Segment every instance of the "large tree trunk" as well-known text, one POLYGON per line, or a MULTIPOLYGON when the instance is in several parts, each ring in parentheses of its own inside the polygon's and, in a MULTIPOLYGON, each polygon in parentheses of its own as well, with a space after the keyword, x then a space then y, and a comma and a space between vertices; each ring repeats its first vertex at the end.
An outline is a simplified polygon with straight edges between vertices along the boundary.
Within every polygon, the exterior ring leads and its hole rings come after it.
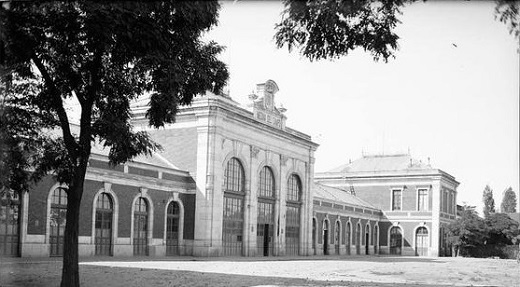
POLYGON ((80 208, 83 190, 84 180, 86 171, 86 167, 81 167, 76 168, 73 181, 67 193, 67 207, 66 222, 64 238, 64 243, 63 262, 61 287, 80 287, 78 248, 79 222, 80 208))

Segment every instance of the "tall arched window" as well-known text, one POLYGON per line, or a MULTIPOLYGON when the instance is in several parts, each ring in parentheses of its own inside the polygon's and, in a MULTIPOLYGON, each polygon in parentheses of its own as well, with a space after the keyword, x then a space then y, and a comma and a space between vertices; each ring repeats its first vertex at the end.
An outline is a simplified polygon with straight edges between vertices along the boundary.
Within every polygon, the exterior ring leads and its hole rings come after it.
POLYGON ((418 227, 416 231, 416 241, 415 239, 416 245, 416 255, 419 256, 426 256, 428 255, 428 251, 429 241, 428 231, 426 227, 418 227))
POLYGON ((134 207, 134 230, 133 247, 134 255, 148 255, 148 224, 149 212, 147 200, 143 197, 139 197, 135 202, 134 207))
POLYGON ((400 227, 396 226, 393 226, 390 230, 390 254, 399 255, 401 255, 402 247, 402 233, 400 227))
POLYGON ((59 256, 63 255, 64 234, 65 230, 67 207, 67 195, 65 187, 58 187, 52 191, 51 201, 50 218, 50 235, 49 239, 50 247, 50 256, 59 256))
POLYGON ((345 235, 346 239, 346 250, 348 255, 350 255, 351 251, 350 252, 351 244, 351 226, 350 222, 347 222, 346 227, 346 231, 345 235))
POLYGON ((261 171, 260 174, 259 196, 259 197, 274 198, 274 194, 275 186, 274 176, 272 170, 268 166, 264 166, 261 171))
POLYGON ((173 201, 169 203, 167 210, 166 241, 166 255, 170 256, 173 255, 179 255, 179 228, 180 212, 179 203, 173 201))
POLYGON ((19 256, 19 244, 20 240, 19 236, 20 200, 18 193, 11 190, 0 190, 0 258, 2 257, 19 256))
POLYGON ((370 236, 371 228, 369 224, 367 224, 365 228, 365 254, 368 255, 369 253, 370 240, 370 236))
POLYGON ((274 219, 275 189, 275 183, 273 171, 268 166, 264 166, 260 171, 258 199, 257 231, 257 254, 265 256, 273 255, 274 219))
POLYGON ((301 196, 302 191, 300 178, 297 175, 293 174, 289 178, 287 188, 287 194, 286 223, 286 230, 285 234, 286 246, 286 255, 299 255, 300 227, 300 218, 301 196))
POLYGON ((95 254, 99 255, 112 256, 112 230, 113 208, 113 202, 111 198, 108 193, 104 192, 100 194, 99 193, 96 204, 95 233, 95 254))
POLYGON ((312 220, 312 242, 313 254, 316 255, 316 236, 317 236, 316 232, 317 228, 316 224, 316 220, 314 217, 312 220))
POLYGON ((226 164, 224 175, 224 182, 223 223, 222 232, 223 254, 227 256, 237 256, 242 255, 243 241, 244 203, 245 189, 245 173, 242 165, 237 158, 231 158, 226 164))

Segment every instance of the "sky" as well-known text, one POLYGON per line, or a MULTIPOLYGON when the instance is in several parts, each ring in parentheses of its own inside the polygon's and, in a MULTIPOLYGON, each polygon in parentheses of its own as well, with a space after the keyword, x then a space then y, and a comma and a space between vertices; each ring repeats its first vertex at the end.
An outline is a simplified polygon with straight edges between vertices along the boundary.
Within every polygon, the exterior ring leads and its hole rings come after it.
POLYGON ((507 26, 494 18, 494 2, 456 1, 420 1, 404 8, 396 32, 400 36, 399 49, 388 63, 374 61, 370 55, 359 49, 340 59, 311 62, 296 51, 289 53, 286 48, 278 50, 273 39, 275 23, 279 22, 284 5, 280 2, 222 1, 218 26, 204 36, 227 47, 221 58, 230 70, 229 88, 230 96, 236 101, 245 105, 256 85, 272 78, 281 90, 275 96, 276 105, 286 107, 287 126, 308 134, 320 145, 315 154, 315 171, 326 171, 367 154, 390 154, 411 152, 412 157, 425 161, 429 158, 432 165, 454 176, 460 183, 458 190, 458 204, 476 205, 481 211, 482 192, 487 184, 494 190, 495 206, 500 207, 503 191, 510 186, 519 194, 519 129, 520 58, 518 41, 508 32, 507 26))

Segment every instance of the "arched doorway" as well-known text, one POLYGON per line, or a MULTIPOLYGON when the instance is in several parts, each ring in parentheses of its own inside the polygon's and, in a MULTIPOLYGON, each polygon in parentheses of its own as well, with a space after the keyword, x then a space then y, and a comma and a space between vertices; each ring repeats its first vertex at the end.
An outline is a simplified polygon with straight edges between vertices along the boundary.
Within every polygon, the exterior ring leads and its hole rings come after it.
POLYGON ((365 255, 369 255, 370 238, 370 225, 367 224, 365 230, 365 255))
POLYGON ((416 241, 415 239, 416 245, 416 255, 419 256, 427 256, 428 254, 428 242, 429 240, 428 231, 426 227, 418 227, 416 231, 416 241))
POLYGON ((224 177, 224 192, 222 233, 223 255, 228 256, 238 256, 242 255, 243 243, 244 207, 244 201, 245 193, 244 189, 245 185, 245 175, 243 167, 239 160, 236 158, 232 158, 227 162, 224 177))
POLYGON ((329 231, 328 224, 329 226, 328 220, 325 220, 323 224, 323 253, 324 255, 328 255, 328 243, 329 231))
POLYGON ((313 254, 316 255, 316 220, 314 217, 312 220, 312 244, 313 254))
POLYGON ((351 250, 351 226, 350 222, 347 222, 346 229, 346 251, 349 256, 351 253, 350 248, 351 250))
POLYGON ((400 228, 396 226, 395 226, 390 229, 390 254, 395 255, 401 255, 402 251, 402 233, 400 228))
POLYGON ((108 193, 102 192, 98 197, 96 202, 95 235, 95 255, 112 256, 112 236, 113 206, 113 202, 111 198, 108 193))
POLYGON ((356 234, 355 238, 356 244, 356 254, 359 255, 360 255, 361 245, 361 240, 362 242, 361 235, 362 237, 361 230, 361 225, 359 222, 356 226, 356 234))
POLYGON ((265 256, 273 255, 274 224, 275 191, 275 186, 274 175, 270 167, 264 166, 260 173, 260 181, 258 199, 257 231, 257 254, 265 256))
POLYGON ((148 224, 149 212, 147 200, 143 197, 139 197, 136 201, 134 205, 134 219, 133 242, 133 254, 139 256, 148 255, 148 224))
POLYGON ((379 229, 377 225, 374 227, 373 240, 374 250, 374 254, 378 254, 379 250, 378 246, 379 242, 379 234, 378 229, 379 229))
POLYGON ((0 257, 14 257, 19 256, 19 241, 20 243, 19 233, 20 223, 19 225, 20 215, 20 199, 18 193, 11 190, 4 190, 0 190, 0 257))
POLYGON ((64 234, 65 230, 67 207, 67 198, 66 189, 63 187, 58 187, 52 191, 50 215, 50 234, 49 238, 50 248, 50 256, 62 256, 63 254, 64 234))
POLYGON ((180 211, 179 205, 177 202, 173 201, 169 203, 167 210, 167 214, 166 237, 166 255, 168 256, 179 255, 179 233, 180 211))
POLYGON ((335 248, 335 254, 339 255, 340 253, 340 238, 341 234, 340 229, 340 222, 338 221, 336 221, 334 233, 335 234, 334 238, 335 248))

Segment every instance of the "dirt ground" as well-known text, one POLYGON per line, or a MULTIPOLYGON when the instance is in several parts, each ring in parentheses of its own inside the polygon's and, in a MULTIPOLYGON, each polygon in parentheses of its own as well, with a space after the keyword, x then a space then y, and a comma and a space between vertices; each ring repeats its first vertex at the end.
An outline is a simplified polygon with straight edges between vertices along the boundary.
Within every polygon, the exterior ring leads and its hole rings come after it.
MULTIPOLYGON (((146 258, 131 258, 114 261, 114 258, 87 258, 80 260, 80 272, 82 286, 123 286, 127 287, 142 286, 316 286, 476 286, 495 286, 520 287, 520 265, 514 260, 459 258, 378 257, 374 256, 366 257, 327 257, 267 258, 206 258, 184 257, 175 260, 171 258, 152 261, 146 258)), ((6 259, 0 258, 0 286, 59 286, 61 271, 61 262, 57 259, 28 259, 22 258, 6 259)))

